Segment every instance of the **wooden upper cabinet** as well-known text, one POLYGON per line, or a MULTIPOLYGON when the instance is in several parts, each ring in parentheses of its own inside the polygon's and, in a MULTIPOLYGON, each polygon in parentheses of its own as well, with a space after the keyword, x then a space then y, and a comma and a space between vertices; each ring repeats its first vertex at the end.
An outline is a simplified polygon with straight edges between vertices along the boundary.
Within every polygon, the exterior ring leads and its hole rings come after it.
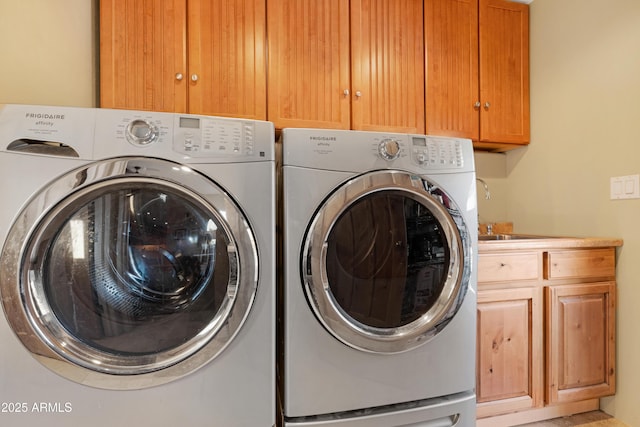
POLYGON ((501 151, 527 144, 530 138, 529 99, 529 46, 528 5, 504 0, 427 0, 425 4, 426 81, 426 132, 430 134, 463 137, 473 139, 475 147, 501 151))
POLYGON ((425 5, 426 73, 426 130, 428 134, 469 138, 477 141, 480 133, 479 110, 479 99, 478 0, 426 0, 425 5))
POLYGON ((350 129, 349 90, 349 0, 267 0, 268 20, 268 49, 269 53, 268 74, 268 120, 274 122, 276 128, 295 127, 350 129))
POLYGON ((151 0, 100 0, 100 105, 105 108, 113 108, 185 112, 187 107, 186 79, 179 80, 174 77, 179 73, 185 75, 187 71, 186 52, 186 0, 155 1, 151 0))
POLYGON ((266 120, 266 12, 264 0, 188 0, 188 45, 189 83, 188 111, 192 113, 266 120))
POLYGON ((275 123, 276 128, 297 127, 332 128, 424 133, 424 40, 422 34, 422 0, 388 1, 384 0, 267 0, 269 60, 268 71, 268 119, 275 123))
POLYGON ((480 142, 528 143, 530 138, 529 93, 529 5, 501 0, 480 0, 479 18, 480 26, 480 77, 481 127, 480 142))
POLYGON ((423 0, 351 0, 351 28, 352 128, 358 130, 368 130, 413 133, 424 133, 425 126, 424 121, 424 47, 423 24, 423 0))
POLYGON ((175 112, 266 119, 266 47, 265 34, 266 14, 264 1, 252 0, 100 0, 100 98, 102 107, 175 112))

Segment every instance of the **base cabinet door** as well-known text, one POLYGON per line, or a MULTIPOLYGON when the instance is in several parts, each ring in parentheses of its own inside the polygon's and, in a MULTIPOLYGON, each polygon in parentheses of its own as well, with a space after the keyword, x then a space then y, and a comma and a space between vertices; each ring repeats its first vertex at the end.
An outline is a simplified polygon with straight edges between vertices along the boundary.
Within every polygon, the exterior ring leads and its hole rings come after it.
POLYGON ((547 313, 546 323, 547 327, 547 403, 558 403, 582 400, 614 394, 615 390, 615 282, 599 282, 579 285, 557 285, 546 287, 545 294, 547 313))
POLYGON ((540 287, 519 288, 492 290, 482 290, 478 291, 477 355, 477 416, 482 417, 542 406, 543 402, 542 327, 542 291, 540 287))

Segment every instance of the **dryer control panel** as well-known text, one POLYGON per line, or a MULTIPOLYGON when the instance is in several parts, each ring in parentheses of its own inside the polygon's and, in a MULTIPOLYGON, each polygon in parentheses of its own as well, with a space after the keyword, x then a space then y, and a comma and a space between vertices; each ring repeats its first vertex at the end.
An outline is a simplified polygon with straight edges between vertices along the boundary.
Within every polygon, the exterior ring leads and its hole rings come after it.
POLYGON ((296 141, 283 146, 283 164, 339 171, 366 171, 378 169, 394 168, 414 171, 420 173, 441 172, 445 173, 454 172, 473 171, 474 167, 472 142, 468 139, 440 136, 363 131, 320 129, 288 128, 282 130, 282 140, 296 141))
POLYGON ((442 138, 431 136, 411 136, 411 155, 413 160, 417 165, 429 168, 459 168, 463 167, 463 162, 462 145, 460 140, 449 138, 442 138))

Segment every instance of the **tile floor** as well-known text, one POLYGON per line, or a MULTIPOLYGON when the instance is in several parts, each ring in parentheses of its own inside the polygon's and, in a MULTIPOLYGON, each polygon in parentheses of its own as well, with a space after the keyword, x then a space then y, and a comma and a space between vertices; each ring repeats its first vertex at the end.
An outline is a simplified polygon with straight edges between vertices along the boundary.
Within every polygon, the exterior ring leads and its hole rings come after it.
POLYGON ((566 417, 558 418, 550 420, 538 422, 523 425, 519 427, 567 427, 578 426, 596 421, 613 418, 609 415, 600 411, 593 411, 566 417))

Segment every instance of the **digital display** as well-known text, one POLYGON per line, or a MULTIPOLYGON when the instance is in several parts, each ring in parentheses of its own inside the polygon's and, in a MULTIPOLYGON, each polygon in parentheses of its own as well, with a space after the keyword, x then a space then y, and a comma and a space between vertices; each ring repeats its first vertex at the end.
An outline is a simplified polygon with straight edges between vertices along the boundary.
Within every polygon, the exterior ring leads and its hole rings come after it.
POLYGON ((426 138, 414 137, 412 139, 412 145, 426 147, 426 138))
POLYGON ((182 128, 186 128, 199 129, 200 127, 200 119, 196 118, 194 118, 180 117, 179 123, 179 127, 182 128))

